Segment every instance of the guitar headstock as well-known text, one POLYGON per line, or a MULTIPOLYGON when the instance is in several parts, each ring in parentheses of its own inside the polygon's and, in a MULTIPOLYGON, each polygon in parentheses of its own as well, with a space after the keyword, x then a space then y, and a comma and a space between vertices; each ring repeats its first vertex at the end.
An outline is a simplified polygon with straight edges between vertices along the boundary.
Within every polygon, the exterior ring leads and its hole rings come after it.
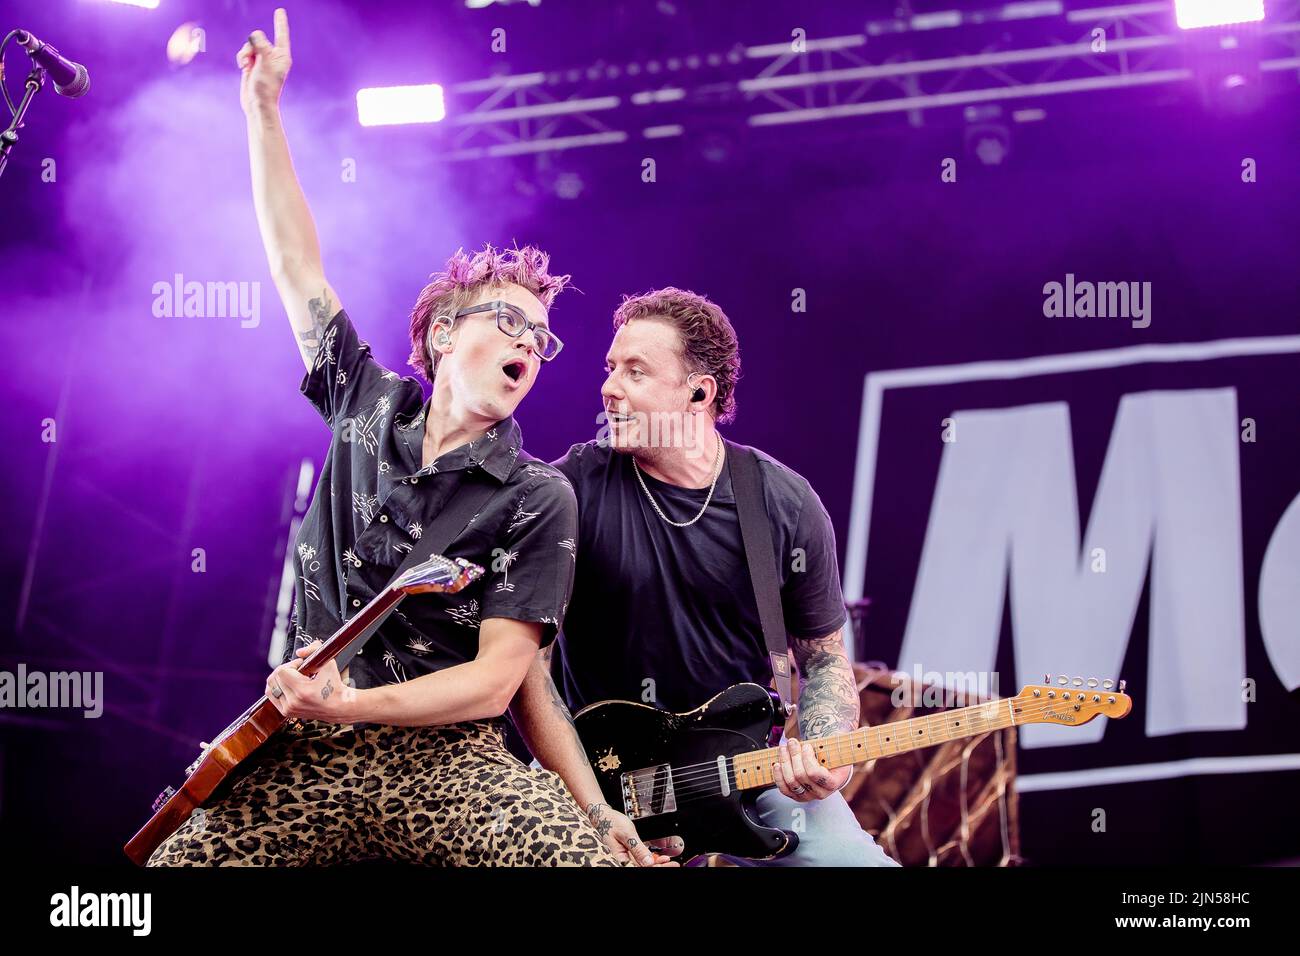
POLYGON ((421 593, 454 593, 462 589, 484 574, 484 569, 461 558, 452 559, 439 555, 435 555, 409 569, 394 583, 394 587, 408 594, 421 593))
POLYGON ((1013 700, 1016 724, 1039 723, 1078 726, 1100 716, 1116 719, 1126 716, 1132 708, 1132 700, 1124 691, 1127 682, 1120 680, 1117 689, 1113 680, 1058 676, 1053 683, 1052 675, 1046 674, 1042 685, 1027 685, 1013 700))

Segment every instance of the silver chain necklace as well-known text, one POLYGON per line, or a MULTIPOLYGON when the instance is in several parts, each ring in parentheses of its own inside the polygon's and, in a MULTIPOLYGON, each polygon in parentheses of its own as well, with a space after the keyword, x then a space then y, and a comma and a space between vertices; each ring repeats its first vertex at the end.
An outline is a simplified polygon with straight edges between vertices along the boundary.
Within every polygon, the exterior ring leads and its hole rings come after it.
POLYGON ((675 527, 686 527, 694 524, 703 516, 711 500, 720 474, 721 464, 722 443, 720 437, 714 433, 717 444, 713 476, 705 502, 695 517, 685 522, 675 522, 668 518, 657 503, 644 481, 641 471, 634 456, 633 463, 635 472, 640 485, 655 511, 662 520, 675 527))

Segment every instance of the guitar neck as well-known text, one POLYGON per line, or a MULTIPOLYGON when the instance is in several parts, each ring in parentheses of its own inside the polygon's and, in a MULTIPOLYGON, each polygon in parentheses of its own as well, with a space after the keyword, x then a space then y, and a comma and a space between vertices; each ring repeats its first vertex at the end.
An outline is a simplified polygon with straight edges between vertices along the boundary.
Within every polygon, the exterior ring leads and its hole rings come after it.
MULTIPOLYGON (((871 727, 863 727, 849 733, 810 740, 820 764, 831 769, 906 752, 1016 725, 1012 697, 980 704, 871 727)), ((738 755, 732 759, 736 789, 775 785, 774 766, 779 760, 779 748, 771 748, 738 755)))
POLYGON ((344 667, 359 648, 379 627, 393 610, 406 597, 406 592, 399 588, 389 586, 369 602, 326 641, 300 668, 303 674, 311 676, 333 659, 342 658, 340 668, 344 667))

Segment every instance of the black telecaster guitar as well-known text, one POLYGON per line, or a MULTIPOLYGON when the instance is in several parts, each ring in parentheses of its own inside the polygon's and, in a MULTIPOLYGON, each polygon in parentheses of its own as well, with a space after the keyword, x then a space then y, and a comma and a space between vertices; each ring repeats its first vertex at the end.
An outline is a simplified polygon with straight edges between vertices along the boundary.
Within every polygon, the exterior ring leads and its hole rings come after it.
MULTIPOLYGON (((680 714, 626 701, 600 701, 582 709, 575 717, 576 726, 607 802, 631 818, 646 841, 675 835, 685 842, 684 860, 702 853, 720 853, 755 859, 770 859, 790 853, 799 843, 795 832, 761 825, 754 804, 761 789, 773 786, 779 751, 765 746, 777 712, 770 692, 756 683, 735 684, 694 710, 680 714)), ((1065 684, 1028 685, 1016 696, 812 740, 820 764, 833 769, 1013 726, 1040 722, 1077 727, 1100 715, 1119 719, 1131 711, 1131 698, 1105 681, 1060 678, 1065 684)))

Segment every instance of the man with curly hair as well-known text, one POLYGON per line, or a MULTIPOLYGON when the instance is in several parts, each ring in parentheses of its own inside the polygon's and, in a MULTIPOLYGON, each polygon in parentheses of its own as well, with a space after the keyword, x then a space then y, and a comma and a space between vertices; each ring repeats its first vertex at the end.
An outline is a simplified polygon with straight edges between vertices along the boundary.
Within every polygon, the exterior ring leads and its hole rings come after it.
MULTIPOLYGON (((725 441, 717 428, 735 415, 741 354, 734 328, 721 308, 701 294, 671 287, 625 298, 616 312, 601 394, 605 423, 601 439, 575 445, 555 464, 573 483, 580 514, 574 591, 553 663, 550 646, 542 650, 524 682, 531 735, 542 743, 536 758, 577 787, 591 772, 563 700, 575 710, 602 700, 632 700, 680 712, 697 708, 734 683, 770 684, 773 672, 746 563, 730 461, 743 454, 756 459, 763 509, 770 522, 778 574, 779 600, 790 647, 804 681, 798 697, 799 731, 781 742, 775 788, 760 794, 756 803, 763 825, 801 832, 798 847, 773 865, 897 866, 860 826, 841 793, 853 768, 827 769, 819 764, 811 741, 857 728, 859 704, 854 675, 841 638, 846 612, 840 589, 833 527, 817 494, 802 476, 762 451, 725 441)), ((714 848, 686 847, 694 855, 714 848)))
POLYGON ((289 64, 288 16, 276 10, 274 45, 258 30, 238 54, 248 131, 255 207, 268 260, 307 371, 300 388, 333 432, 327 460, 296 541, 296 603, 285 661, 267 678, 266 693, 289 722, 152 856, 151 865, 288 865, 348 862, 374 858, 435 865, 619 865, 632 856, 649 861, 647 848, 628 841, 631 825, 603 812, 589 819, 555 773, 530 768, 510 754, 503 740, 504 715, 536 653, 553 641, 573 584, 570 548, 577 529, 573 489, 556 469, 526 457, 514 412, 562 346, 547 313, 569 277, 550 273, 547 255, 533 247, 456 253, 421 292, 411 314, 411 363, 433 387, 427 402, 419 381, 385 369, 372 357, 324 273, 315 227, 291 162, 277 105, 289 64), (385 588, 429 525, 467 486, 486 483, 492 495, 446 550, 489 570, 458 594, 416 594, 388 618, 341 673, 333 661, 309 679, 296 669, 319 644, 385 588))

